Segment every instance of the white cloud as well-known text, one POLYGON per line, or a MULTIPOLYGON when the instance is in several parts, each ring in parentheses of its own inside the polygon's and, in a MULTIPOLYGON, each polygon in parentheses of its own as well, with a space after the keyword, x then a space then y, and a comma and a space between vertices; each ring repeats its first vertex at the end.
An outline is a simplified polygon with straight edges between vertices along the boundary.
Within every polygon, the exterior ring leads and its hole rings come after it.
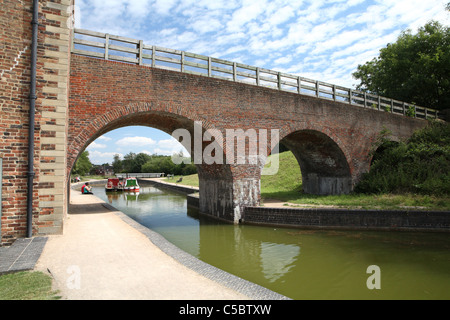
POLYGON ((116 142, 116 146, 117 145, 124 147, 137 147, 135 146, 142 147, 151 145, 155 145, 156 143, 153 139, 146 137, 135 136, 133 137, 126 137, 121 139, 116 142))
POLYGON ((179 142, 174 138, 169 138, 171 139, 166 139, 158 141, 157 146, 154 150, 154 154, 155 153, 162 155, 172 155, 181 151, 185 154, 183 155, 187 155, 189 154, 187 150, 183 147, 181 143, 179 142))
POLYGON ((202 18, 204 19, 199 19, 192 23, 191 27, 196 31, 202 34, 219 30, 222 26, 221 22, 218 20, 214 18, 202 18))
POLYGON ((107 163, 111 164, 115 155, 118 154, 120 158, 123 158, 123 154, 115 152, 102 152, 95 150, 89 150, 89 158, 92 164, 102 164, 107 163))
POLYGON ((97 138, 97 140, 105 141, 105 142, 113 140, 111 138, 104 136, 100 136, 102 137, 97 138))
POLYGON ((105 144, 101 144, 94 141, 95 142, 93 142, 87 147, 90 149, 103 149, 107 147, 105 144))
POLYGON ((156 0, 156 1, 154 5, 155 8, 157 13, 164 15, 168 15, 172 9, 175 5, 177 1, 178 0, 156 0))
POLYGON ((264 12, 264 9, 266 5, 266 0, 251 1, 253 0, 243 0, 242 7, 237 10, 233 13, 232 19, 227 23, 227 31, 232 32, 240 31, 244 26, 246 24, 251 21, 256 19, 260 14, 264 12))

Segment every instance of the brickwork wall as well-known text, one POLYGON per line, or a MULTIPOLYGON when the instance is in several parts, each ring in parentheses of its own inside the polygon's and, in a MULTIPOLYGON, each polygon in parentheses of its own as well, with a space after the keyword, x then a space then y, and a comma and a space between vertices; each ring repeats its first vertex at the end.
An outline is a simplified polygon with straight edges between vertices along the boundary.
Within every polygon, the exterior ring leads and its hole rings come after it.
MULTIPOLYGON (((66 124, 70 32, 67 26, 67 20, 70 14, 67 10, 72 0, 55 0, 51 1, 39 1, 38 59, 37 68, 37 95, 35 121, 35 143, 34 165, 35 171, 33 201, 33 234, 43 233, 45 234, 62 232, 62 219, 66 190, 65 178, 66 124)), ((9 244, 17 238, 25 236, 26 230, 26 216, 28 152, 29 104, 31 59, 32 7, 32 0, 0 0, 0 156, 3 160, 1 230, 1 244, 9 244)))
POLYGON ((31 13, 25 11, 30 11, 30 1, 0 0, 0 110, 1 114, 0 123, 0 156, 3 160, 3 177, 1 227, 2 241, 12 241, 15 233, 24 233, 26 229, 26 214, 27 166, 28 122, 30 69, 29 71, 31 44, 31 13))
POLYGON ((253 224, 277 226, 294 226, 306 228, 339 228, 361 230, 387 230, 434 231, 450 232, 450 217, 447 212, 401 211, 371 210, 319 209, 279 208, 257 207, 245 207, 245 223, 253 224))

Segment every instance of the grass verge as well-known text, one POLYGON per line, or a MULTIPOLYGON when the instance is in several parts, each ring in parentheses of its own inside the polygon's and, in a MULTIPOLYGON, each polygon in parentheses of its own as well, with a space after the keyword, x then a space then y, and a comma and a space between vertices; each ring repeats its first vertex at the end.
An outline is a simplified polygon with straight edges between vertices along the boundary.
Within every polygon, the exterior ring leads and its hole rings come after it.
POLYGON ((199 181, 197 173, 192 175, 182 176, 175 176, 172 178, 167 178, 163 179, 163 182, 172 183, 174 183, 188 186, 199 187, 199 181), (181 177, 182 179, 182 181, 181 182, 177 182, 181 177))
POLYGON ((57 291, 52 290, 52 279, 50 276, 38 271, 25 271, 21 272, 6 274, 0 276, 0 300, 58 300, 62 297, 59 296, 57 291))

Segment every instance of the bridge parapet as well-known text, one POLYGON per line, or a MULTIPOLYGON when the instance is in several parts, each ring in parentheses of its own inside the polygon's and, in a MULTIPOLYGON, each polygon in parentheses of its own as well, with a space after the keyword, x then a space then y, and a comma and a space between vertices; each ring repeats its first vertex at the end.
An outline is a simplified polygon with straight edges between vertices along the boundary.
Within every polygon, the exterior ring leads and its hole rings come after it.
POLYGON ((81 29, 74 29, 71 52, 75 54, 104 59, 187 73, 197 75, 266 87, 277 90, 312 96, 319 98, 377 110, 383 112, 408 116, 419 119, 444 119, 444 114, 436 110, 397 100, 380 96, 294 75, 206 56, 157 46, 144 44, 143 40, 139 40, 81 29))

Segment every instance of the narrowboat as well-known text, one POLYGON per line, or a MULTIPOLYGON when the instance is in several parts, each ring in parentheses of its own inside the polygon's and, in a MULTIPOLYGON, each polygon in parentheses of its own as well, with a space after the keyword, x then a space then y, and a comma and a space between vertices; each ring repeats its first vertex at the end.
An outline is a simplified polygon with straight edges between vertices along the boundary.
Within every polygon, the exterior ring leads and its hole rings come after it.
POLYGON ((136 178, 127 178, 125 181, 124 188, 123 186, 124 191, 131 191, 138 192, 140 188, 138 182, 136 178))
POLYGON ((116 191, 122 191, 123 189, 123 185, 121 181, 117 178, 109 178, 105 186, 105 188, 107 192, 116 191))

